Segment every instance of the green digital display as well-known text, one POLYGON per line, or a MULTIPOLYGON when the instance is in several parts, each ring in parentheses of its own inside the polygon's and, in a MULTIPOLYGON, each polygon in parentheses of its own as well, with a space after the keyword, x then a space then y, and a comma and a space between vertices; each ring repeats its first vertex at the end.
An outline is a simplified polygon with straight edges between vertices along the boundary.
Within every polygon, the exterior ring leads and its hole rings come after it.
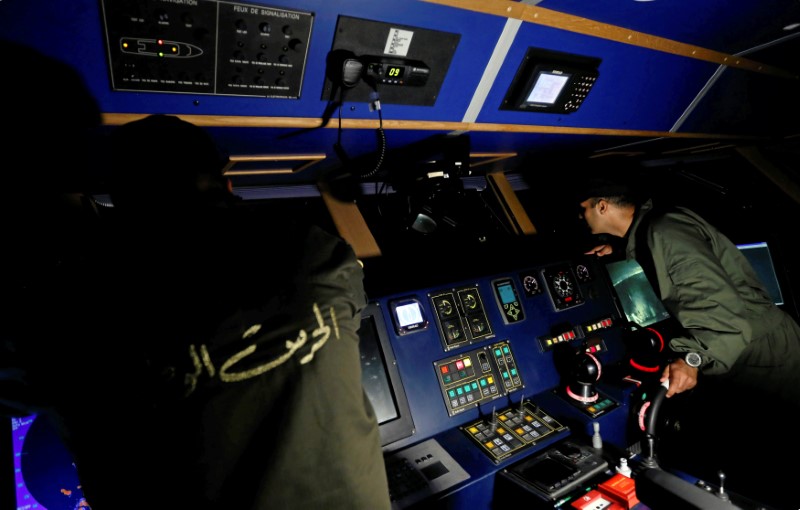
POLYGON ((404 66, 388 65, 390 66, 386 66, 385 77, 388 78, 398 79, 402 78, 404 74, 405 68, 404 66))

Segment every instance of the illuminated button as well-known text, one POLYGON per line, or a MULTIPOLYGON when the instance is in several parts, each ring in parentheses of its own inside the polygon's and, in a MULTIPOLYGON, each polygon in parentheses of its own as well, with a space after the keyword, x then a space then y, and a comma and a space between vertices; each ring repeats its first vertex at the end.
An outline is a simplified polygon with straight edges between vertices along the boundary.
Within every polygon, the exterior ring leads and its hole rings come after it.
POLYGON ((447 366, 444 366, 440 367, 440 369, 443 374, 445 374, 449 372, 449 368, 447 366))
POLYGON ((464 364, 462 360, 457 360, 455 364, 457 369, 460 370, 464 368, 464 364))
POLYGON ((469 358, 465 358, 463 361, 463 363, 464 367, 468 367, 471 366, 471 359, 469 358))
POLYGON ((469 428, 470 433, 475 434, 476 434, 480 431, 475 427, 473 426, 469 428))
POLYGON ((508 347, 506 346, 504 346, 503 349, 504 354, 508 354, 510 352, 508 347))

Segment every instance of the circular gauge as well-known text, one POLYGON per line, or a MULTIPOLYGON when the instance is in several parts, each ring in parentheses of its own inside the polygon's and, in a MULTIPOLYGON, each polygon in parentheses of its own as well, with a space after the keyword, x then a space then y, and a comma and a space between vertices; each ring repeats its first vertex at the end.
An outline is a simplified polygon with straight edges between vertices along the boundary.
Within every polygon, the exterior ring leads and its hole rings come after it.
POLYGON ((533 275, 526 275, 523 279, 523 287, 525 291, 529 295, 534 295, 540 292, 540 289, 538 281, 533 275))
POLYGON ((590 281, 591 277, 589 270, 587 266, 579 263, 576 267, 576 275, 578 279, 583 282, 590 281))
POLYGON ((464 304, 466 308, 472 309, 476 308, 477 304, 477 302, 476 297, 472 294, 468 294, 464 295, 464 304))
POLYGON ((441 299, 437 304, 438 309, 442 316, 447 316, 451 315, 453 311, 453 307, 450 301, 446 299, 441 299))
POLYGON ((573 294, 573 284, 568 274, 562 272, 558 272, 553 278, 553 287, 559 296, 563 297, 567 297, 573 294))

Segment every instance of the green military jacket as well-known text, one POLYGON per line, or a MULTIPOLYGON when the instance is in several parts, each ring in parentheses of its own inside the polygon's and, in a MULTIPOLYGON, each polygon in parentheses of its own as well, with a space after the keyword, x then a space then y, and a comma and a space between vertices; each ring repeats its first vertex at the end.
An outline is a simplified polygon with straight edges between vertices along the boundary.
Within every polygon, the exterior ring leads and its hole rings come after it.
POLYGON ((662 214, 654 213, 652 201, 647 201, 638 210, 627 235, 626 258, 637 258, 637 242, 646 239, 651 253, 661 300, 669 312, 684 327, 685 335, 672 338, 669 346, 676 351, 695 351, 701 354, 704 362, 700 370, 707 375, 733 375, 754 379, 758 384, 782 392, 786 382, 797 381, 800 364, 800 328, 791 317, 775 305, 747 260, 729 239, 701 217, 686 208, 673 208, 662 214), (637 229, 644 224, 647 232, 637 234, 637 229), (655 215, 643 221, 647 214, 655 215))

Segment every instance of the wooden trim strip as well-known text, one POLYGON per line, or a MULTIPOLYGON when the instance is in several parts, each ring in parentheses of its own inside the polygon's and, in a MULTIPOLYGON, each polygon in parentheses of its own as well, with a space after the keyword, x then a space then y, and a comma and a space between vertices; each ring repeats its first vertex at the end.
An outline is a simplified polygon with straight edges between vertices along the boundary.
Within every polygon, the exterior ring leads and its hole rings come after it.
MULTIPOLYGON (((701 133, 595 128, 487 123, 472 123, 428 121, 389 120, 383 119, 383 129, 412 130, 453 131, 534 133, 545 134, 568 134, 635 137, 663 137, 668 138, 750 140, 755 141, 769 139, 762 136, 701 133)), ((274 128, 298 128, 321 127, 319 118, 257 117, 229 116, 175 115, 186 121, 205 127, 221 127, 242 128, 251 127, 274 128)), ((148 116, 148 114, 103 113, 103 125, 120 125, 148 116)), ((355 119, 342 119, 343 129, 375 129, 379 127, 379 120, 355 119)), ((325 126, 330 129, 339 126, 325 126)))
POLYGON ((516 152, 500 153, 480 153, 476 152, 474 153, 470 153, 470 163, 469 168, 474 168, 518 156, 516 152), (478 160, 473 162, 473 158, 478 160), (478 158, 486 158, 484 159, 480 159, 478 158))
POLYGON ((536 229, 525 210, 504 173, 500 172, 494 172, 486 175, 487 183, 501 205, 505 216, 517 235, 532 235, 537 233, 536 229))
POLYGON ((346 202, 341 200, 328 191, 324 185, 320 185, 319 188, 324 202, 341 237, 350 244, 358 258, 362 259, 380 256, 381 251, 364 218, 355 202, 346 202))
POLYGON ((287 174, 298 173, 306 169, 312 165, 326 158, 326 154, 277 154, 273 155, 231 155, 223 169, 223 175, 230 176, 256 175, 287 174), (234 170, 235 164, 243 162, 274 162, 276 161, 295 161, 301 163, 294 167, 286 168, 260 169, 234 170))
POLYGON ((535 6, 507 0, 421 0, 431 3, 515 19, 563 30, 686 57, 710 62, 721 65, 797 80, 800 76, 796 73, 740 57, 660 37, 589 19, 535 6))

